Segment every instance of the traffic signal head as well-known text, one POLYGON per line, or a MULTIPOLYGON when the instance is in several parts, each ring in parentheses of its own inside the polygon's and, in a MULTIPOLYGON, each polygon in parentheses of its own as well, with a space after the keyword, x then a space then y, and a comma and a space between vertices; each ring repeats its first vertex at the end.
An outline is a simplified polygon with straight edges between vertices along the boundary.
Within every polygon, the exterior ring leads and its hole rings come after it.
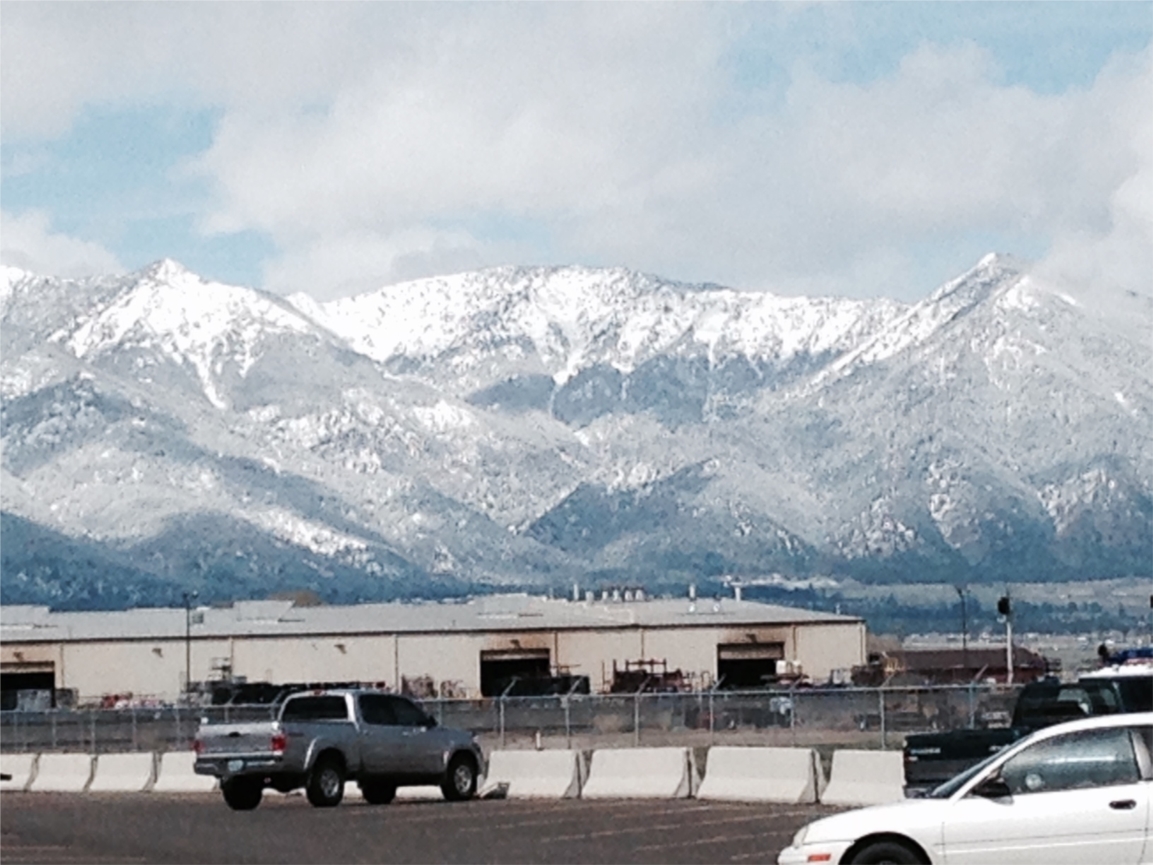
POLYGON ((1007 617, 1011 614, 1011 609, 1010 598, 1007 596, 1003 596, 999 598, 997 605, 997 610, 999 615, 1007 617))

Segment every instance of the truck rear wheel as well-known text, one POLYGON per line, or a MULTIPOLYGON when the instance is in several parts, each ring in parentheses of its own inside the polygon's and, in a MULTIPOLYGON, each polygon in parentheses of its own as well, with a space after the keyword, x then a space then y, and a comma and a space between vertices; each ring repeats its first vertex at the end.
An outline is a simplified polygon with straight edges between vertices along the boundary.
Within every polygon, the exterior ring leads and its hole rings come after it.
POLYGON ((335 807, 342 801, 345 781, 343 766, 339 760, 330 756, 323 756, 318 759, 309 776, 306 793, 309 802, 315 807, 335 807))
POLYGON ((234 810, 251 810, 256 808, 262 800, 263 788, 262 779, 249 777, 234 777, 222 781, 221 790, 226 803, 234 810))

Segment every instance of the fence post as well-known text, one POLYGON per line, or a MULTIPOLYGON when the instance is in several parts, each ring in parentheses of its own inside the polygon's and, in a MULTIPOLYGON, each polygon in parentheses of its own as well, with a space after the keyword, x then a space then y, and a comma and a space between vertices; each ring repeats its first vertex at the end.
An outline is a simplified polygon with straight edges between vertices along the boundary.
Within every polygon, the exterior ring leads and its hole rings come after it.
POLYGON ((571 751, 572 749, 572 741, 571 722, 570 697, 567 695, 561 698, 563 703, 566 743, 566 748, 571 751))
POLYGON ((91 753, 95 754, 97 752, 96 737, 96 710, 90 710, 89 713, 91 741, 91 753))
POLYGON ((796 719, 798 703, 798 695, 795 683, 790 689, 789 694, 789 723, 792 744, 795 748, 797 743, 796 726, 796 719))
POLYGON ((883 684, 878 690, 879 698, 879 716, 881 743, 881 750, 887 750, 886 722, 885 705, 885 692, 883 684))
POLYGON ((715 744, 715 714, 714 697, 715 689, 710 688, 708 696, 709 737, 710 745, 715 744))

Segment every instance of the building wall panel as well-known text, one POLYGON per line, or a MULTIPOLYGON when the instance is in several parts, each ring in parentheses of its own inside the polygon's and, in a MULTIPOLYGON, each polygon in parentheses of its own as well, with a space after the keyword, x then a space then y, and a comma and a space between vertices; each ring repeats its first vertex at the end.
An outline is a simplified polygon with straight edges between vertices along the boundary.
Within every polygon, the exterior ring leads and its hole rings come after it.
POLYGON ((390 635, 358 636, 326 636, 233 638, 231 653, 234 675, 245 675, 249 681, 296 682, 352 681, 393 683, 395 667, 394 641, 390 635))

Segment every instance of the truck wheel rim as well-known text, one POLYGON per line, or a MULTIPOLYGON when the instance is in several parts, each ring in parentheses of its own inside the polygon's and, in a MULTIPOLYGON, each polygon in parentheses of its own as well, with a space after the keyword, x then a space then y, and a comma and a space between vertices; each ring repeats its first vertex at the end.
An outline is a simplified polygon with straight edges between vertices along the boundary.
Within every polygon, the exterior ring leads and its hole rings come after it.
POLYGON ((326 798, 332 798, 337 794, 340 784, 340 780, 336 772, 328 769, 321 774, 321 788, 326 798))
POLYGON ((471 787, 472 779, 472 773, 469 767, 464 764, 460 764, 456 769, 454 773, 454 782, 456 790, 460 793, 467 793, 471 787))

